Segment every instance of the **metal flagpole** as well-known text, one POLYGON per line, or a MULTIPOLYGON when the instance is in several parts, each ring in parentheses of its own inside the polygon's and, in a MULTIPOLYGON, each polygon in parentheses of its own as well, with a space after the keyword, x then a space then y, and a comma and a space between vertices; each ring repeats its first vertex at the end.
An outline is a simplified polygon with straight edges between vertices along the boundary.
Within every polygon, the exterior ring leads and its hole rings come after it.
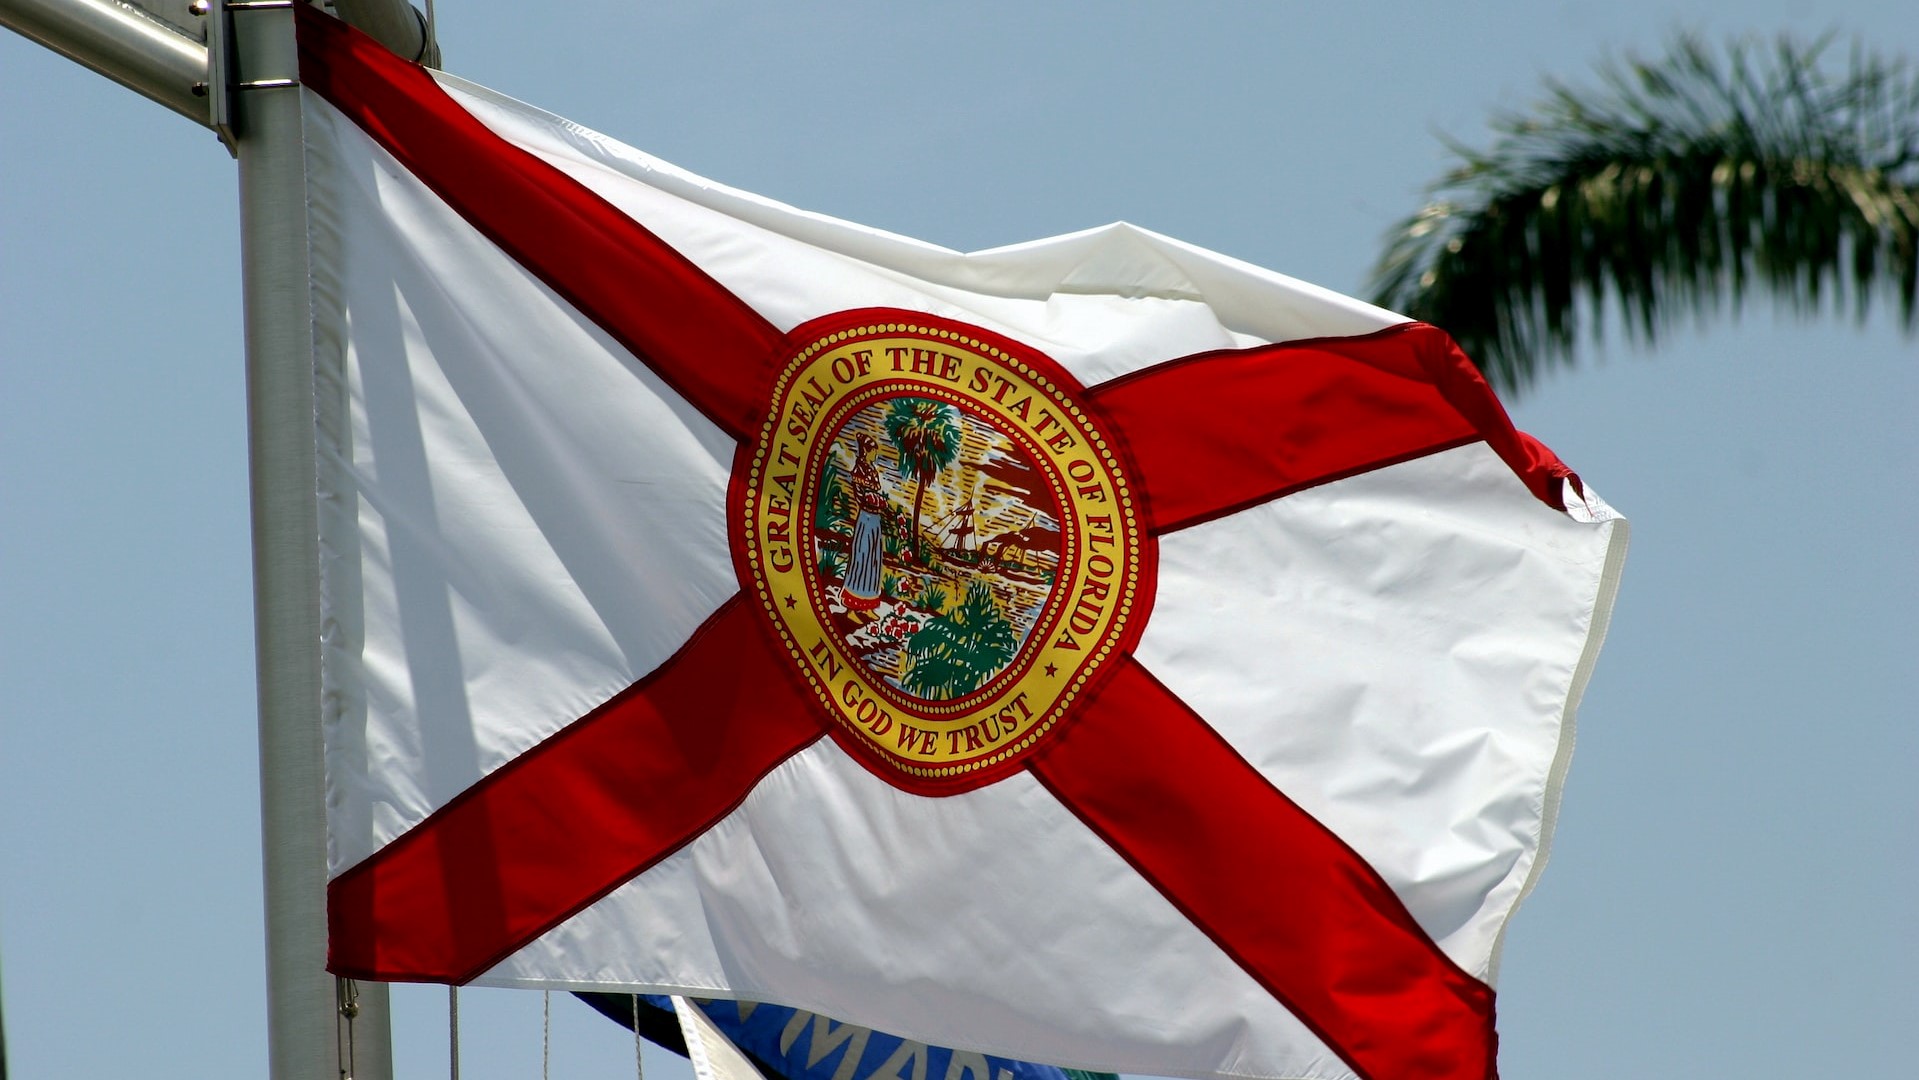
POLYGON ((333 0, 334 9, 341 19, 372 37, 398 56, 431 67, 439 67, 440 59, 437 44, 430 32, 431 0, 426 0, 427 14, 401 0, 333 0))
MULTIPOLYGON (((231 100, 231 131, 239 166, 245 308, 268 965, 271 1076, 276 1080, 390 1080, 392 1069, 387 987, 365 982, 347 995, 326 972, 324 779, 320 729, 320 675, 316 477, 304 151, 291 0, 223 0, 231 44, 222 57, 217 37, 211 64, 231 70, 212 75, 212 97, 231 100)), ((409 60, 439 61, 424 19, 403 0, 335 0, 341 16, 409 60)))
MULTIPOLYGON (((0 24, 201 124, 211 126, 208 99, 193 89, 207 81, 208 61, 203 30, 194 33, 135 4, 100 0, 0 0, 0 24)), ((179 4, 181 21, 194 22, 179 4)))
POLYGON ((223 81, 233 100, 233 134, 239 165, 255 588, 271 1074, 276 1080, 336 1080, 350 1073, 361 1080, 388 1080, 391 1051, 384 985, 367 983, 359 992, 357 1015, 342 1018, 334 979, 326 973, 324 785, 320 728, 319 621, 314 410, 302 121, 291 0, 229 0, 232 71, 223 81), (339 1023, 354 1024, 352 1040, 339 1039, 339 1023), (351 1043, 356 1061, 340 1061, 340 1049, 351 1043))
POLYGON ((223 77, 236 98, 233 128, 239 171, 254 573, 271 1076, 278 1080, 338 1080, 335 986, 325 971, 325 833, 313 825, 325 806, 318 710, 320 704, 313 402, 301 119, 290 0, 237 0, 231 4, 233 72, 223 77))
MULTIPOLYGON (((276 1080, 391 1080, 391 1041, 385 985, 342 985, 324 970, 326 858, 319 673, 316 495, 303 147, 291 0, 0 0, 0 23, 220 133, 239 160, 265 878, 270 1074, 276 1080)), ((438 61, 427 23, 402 0, 338 0, 344 16, 408 59, 438 61)))

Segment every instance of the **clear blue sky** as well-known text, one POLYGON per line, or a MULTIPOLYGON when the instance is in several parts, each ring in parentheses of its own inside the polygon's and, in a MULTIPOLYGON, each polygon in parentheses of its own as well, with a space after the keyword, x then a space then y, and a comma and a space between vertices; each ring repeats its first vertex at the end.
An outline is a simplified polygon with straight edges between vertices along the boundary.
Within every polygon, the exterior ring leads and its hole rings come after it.
MULTIPOLYGON (((1763 302, 1638 352, 1614 337, 1515 406, 1515 414, 1634 521, 1634 547, 1608 645, 1586 701, 1551 868, 1510 929, 1500 983, 1507 1080, 1901 1075, 1910 1070, 1919 968, 1919 727, 1910 689, 1918 638, 1919 339, 1900 336, 1891 317, 1777 320, 1763 302)), ((266 1060, 235 168, 210 134, 21 39, 0 33, 0 954, 9 1050, 19 1077, 260 1075, 266 1060)), ((1652 48, 1676 25, 1727 33, 1835 30, 1919 58, 1919 20, 1906 0, 1427 5, 980 3, 517 4, 442 0, 447 67, 738 187, 966 250, 1125 219, 1340 290, 1360 292, 1382 236, 1441 166, 1440 132, 1476 141, 1491 109, 1531 98, 1544 74, 1580 81, 1607 49, 1652 48)), ((539 995, 469 993, 465 1076, 531 1076, 540 1067, 539 995)), ((556 1076, 629 1076, 631 1044, 574 1002, 554 1000, 556 1076)), ((411 987, 395 995, 402 1076, 444 1073, 444 991, 411 987)))

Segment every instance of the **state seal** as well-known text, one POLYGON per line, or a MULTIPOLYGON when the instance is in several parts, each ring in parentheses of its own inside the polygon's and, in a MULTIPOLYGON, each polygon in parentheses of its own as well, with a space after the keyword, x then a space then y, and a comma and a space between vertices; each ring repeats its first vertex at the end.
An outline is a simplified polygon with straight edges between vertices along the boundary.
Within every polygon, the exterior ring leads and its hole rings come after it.
POLYGON ((811 323, 791 335, 797 345, 776 381, 771 404, 729 495, 735 558, 796 671, 835 723, 835 737, 888 780, 912 790, 942 793, 976 787, 1017 766, 1097 684, 1105 663, 1129 648, 1145 615, 1152 552, 1119 455, 1074 379, 1044 354, 978 328, 917 313, 865 310, 811 323))

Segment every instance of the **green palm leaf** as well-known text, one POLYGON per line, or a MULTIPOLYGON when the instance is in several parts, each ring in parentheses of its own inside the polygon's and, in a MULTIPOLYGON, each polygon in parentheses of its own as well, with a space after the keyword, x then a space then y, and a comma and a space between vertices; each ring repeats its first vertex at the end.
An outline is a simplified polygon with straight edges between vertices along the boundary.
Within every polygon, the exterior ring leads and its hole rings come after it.
POLYGON ((1554 80, 1531 110, 1495 117, 1493 146, 1484 152, 1453 144, 1459 163, 1429 188, 1430 203, 1393 230, 1374 274, 1374 302, 1446 329, 1504 391, 1524 389, 1546 365, 1570 363, 1582 320, 1596 336, 1605 305, 1616 304, 1629 335, 1650 344, 1679 318, 1709 315, 1728 300, 1736 309, 1751 288, 1761 288, 1802 314, 1850 303, 1863 318, 1876 295, 1895 301, 1906 329, 1913 329, 1919 289, 1919 83, 1909 66, 1854 50, 1842 72, 1829 72, 1828 42, 1737 43, 1720 54, 1683 35, 1663 58, 1603 64, 1601 91, 1587 94, 1554 80))
POLYGON ((929 564, 920 533, 927 484, 940 472, 957 460, 961 449, 962 437, 959 411, 953 406, 928 398, 904 397, 892 400, 884 419, 886 433, 898 452, 901 470, 914 476, 916 481, 912 526, 912 547, 915 559, 923 566, 929 564))

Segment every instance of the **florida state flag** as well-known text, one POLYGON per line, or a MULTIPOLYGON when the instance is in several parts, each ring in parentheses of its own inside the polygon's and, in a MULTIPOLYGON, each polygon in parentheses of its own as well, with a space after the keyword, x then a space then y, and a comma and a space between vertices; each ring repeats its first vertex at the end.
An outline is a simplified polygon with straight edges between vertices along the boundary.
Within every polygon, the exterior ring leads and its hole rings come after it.
POLYGON ((1494 1072, 1493 972, 1502 926, 1539 870, 1569 750, 1573 710, 1595 658, 1624 550, 1625 526, 1544 447, 1516 431, 1475 370, 1442 333, 1344 297, 1125 225, 966 255, 789 208, 715 184, 485 89, 402 63, 339 23, 300 6, 318 407, 332 970, 359 978, 651 992, 778 1002, 933 1044, 1089 1069, 1185 1076, 1482 1080, 1494 1072))

